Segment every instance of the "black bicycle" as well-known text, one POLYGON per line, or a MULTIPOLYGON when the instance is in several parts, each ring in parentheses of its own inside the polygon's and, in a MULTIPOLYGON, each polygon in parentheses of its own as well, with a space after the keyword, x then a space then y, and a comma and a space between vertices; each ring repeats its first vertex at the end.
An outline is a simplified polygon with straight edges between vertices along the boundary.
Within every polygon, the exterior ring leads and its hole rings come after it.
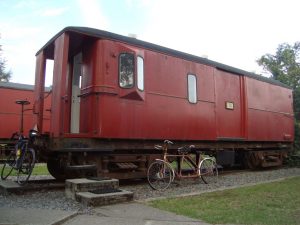
POLYGON ((10 153, 8 157, 4 163, 1 172, 1 178, 2 180, 6 180, 10 175, 13 175, 17 177, 17 182, 21 185, 25 185, 29 179, 33 170, 35 164, 35 160, 36 158, 34 149, 30 148, 29 149, 29 144, 32 140, 37 134, 37 132, 33 130, 32 129, 29 133, 29 139, 24 137, 23 135, 19 135, 18 133, 13 134, 13 138, 17 136, 17 143, 15 144, 15 148, 10 153), (17 171, 13 173, 12 174, 13 170, 17 171))

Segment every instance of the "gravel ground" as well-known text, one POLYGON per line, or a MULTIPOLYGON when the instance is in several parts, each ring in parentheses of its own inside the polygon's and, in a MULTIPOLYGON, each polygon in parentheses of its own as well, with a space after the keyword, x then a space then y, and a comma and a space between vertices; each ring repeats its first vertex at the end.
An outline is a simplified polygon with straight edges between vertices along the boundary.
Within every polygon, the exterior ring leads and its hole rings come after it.
POLYGON ((135 196, 135 200, 145 200, 150 198, 170 197, 182 195, 187 195, 192 193, 199 192, 213 191, 213 190, 239 186, 256 183, 264 182, 274 180, 291 176, 300 176, 300 168, 283 168, 279 169, 260 171, 249 171, 237 172, 229 174, 224 173, 220 172, 217 184, 206 184, 200 179, 193 180, 193 179, 176 181, 171 184, 167 190, 163 191, 158 191, 152 190, 149 185, 144 185, 140 184, 135 186, 131 185, 125 185, 121 187, 126 190, 133 191, 135 196))
MULTIPOLYGON (((165 191, 161 192, 152 190, 145 180, 134 181, 129 184, 121 184, 121 189, 133 191, 135 196, 135 200, 145 200, 151 198, 176 196, 196 192, 203 192, 218 189, 237 186, 274 180, 291 176, 300 176, 300 168, 280 168, 282 169, 250 172, 251 171, 237 172, 230 174, 220 174, 217 184, 204 184, 201 179, 193 180, 188 180, 186 179, 179 182, 175 182, 165 191)), ((92 208, 86 208, 77 202, 66 198, 63 190, 58 190, 54 191, 42 191, 20 195, 15 195, 13 194, 6 196, 0 194, 0 207, 20 207, 48 209, 74 210, 78 210, 83 213, 91 213, 93 212, 92 208)))

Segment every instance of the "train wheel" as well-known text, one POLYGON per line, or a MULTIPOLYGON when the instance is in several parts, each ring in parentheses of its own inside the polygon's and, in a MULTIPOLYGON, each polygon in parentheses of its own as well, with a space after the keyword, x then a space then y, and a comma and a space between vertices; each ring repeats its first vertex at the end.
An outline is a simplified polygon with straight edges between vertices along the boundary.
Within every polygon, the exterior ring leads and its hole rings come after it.
POLYGON ((60 180, 65 180, 66 178, 65 168, 61 165, 61 160, 60 162, 59 158, 49 158, 47 162, 47 167, 49 172, 55 179, 60 180))
POLYGON ((163 190, 167 189, 173 180, 174 178, 174 172, 173 170, 166 162, 162 161, 154 161, 149 167, 148 169, 147 176, 149 184, 154 190, 163 190))
POLYGON ((209 184, 217 183, 218 177, 218 172, 217 165, 214 160, 210 159, 211 158, 207 158, 203 160, 202 161, 200 164, 200 169, 201 179, 202 179, 204 183, 209 184))
POLYGON ((255 169, 259 168, 260 161, 257 158, 254 152, 247 152, 245 156, 245 166, 250 169, 255 169))

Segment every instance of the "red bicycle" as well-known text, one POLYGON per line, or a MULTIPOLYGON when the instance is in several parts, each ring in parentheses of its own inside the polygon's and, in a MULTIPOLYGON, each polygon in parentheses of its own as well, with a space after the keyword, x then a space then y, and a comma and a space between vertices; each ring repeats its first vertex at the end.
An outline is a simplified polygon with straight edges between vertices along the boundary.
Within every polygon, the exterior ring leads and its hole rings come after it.
POLYGON ((212 183, 216 183, 218 178, 218 172, 217 165, 215 161, 215 158, 207 156, 198 151, 194 151, 195 147, 194 145, 186 146, 177 149, 177 154, 168 154, 168 146, 174 143, 168 140, 165 140, 162 146, 156 144, 155 149, 162 150, 163 154, 162 159, 157 159, 148 167, 147 176, 149 184, 153 189, 158 190, 163 190, 167 189, 174 180, 176 178, 180 179, 185 178, 201 178, 205 184, 212 183), (176 165, 174 165, 173 161, 176 161, 176 165))

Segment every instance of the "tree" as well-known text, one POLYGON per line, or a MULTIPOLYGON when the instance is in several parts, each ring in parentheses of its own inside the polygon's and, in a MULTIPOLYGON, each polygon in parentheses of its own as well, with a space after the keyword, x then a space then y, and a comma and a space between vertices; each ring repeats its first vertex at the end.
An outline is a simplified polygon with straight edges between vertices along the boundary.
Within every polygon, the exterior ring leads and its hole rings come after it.
POLYGON ((11 71, 6 71, 6 59, 2 57, 2 45, 0 45, 0 81, 3 82, 8 82, 10 80, 11 76, 11 71))
POLYGON ((257 60, 258 64, 263 67, 265 71, 269 73, 273 79, 278 80, 287 85, 293 88, 293 97, 295 117, 295 147, 300 150, 300 88, 300 42, 297 42, 292 45, 285 43, 279 45, 275 55, 269 54, 264 54, 261 58, 257 60))

